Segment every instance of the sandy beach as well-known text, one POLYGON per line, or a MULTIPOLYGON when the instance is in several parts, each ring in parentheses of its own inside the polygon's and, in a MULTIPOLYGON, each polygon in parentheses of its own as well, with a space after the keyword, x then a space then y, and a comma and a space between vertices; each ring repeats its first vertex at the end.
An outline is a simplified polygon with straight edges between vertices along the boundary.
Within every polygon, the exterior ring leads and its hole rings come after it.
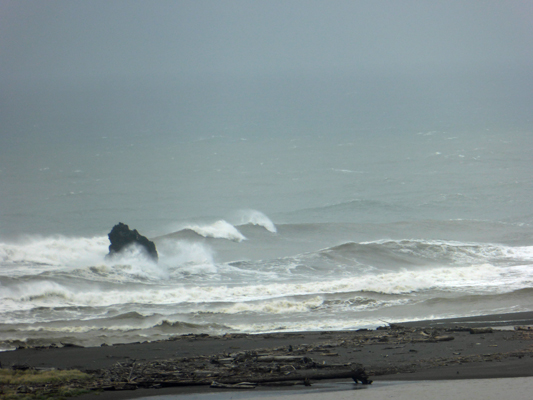
MULTIPOLYGON (((454 319, 421 321, 388 326, 375 330, 320 332, 273 333, 259 335, 231 334, 221 336, 195 335, 179 336, 167 341, 84 348, 62 344, 55 348, 28 348, 0 353, 1 367, 24 366, 36 368, 77 369, 93 374, 98 378, 89 386, 94 389, 105 389, 98 392, 98 399, 121 399, 168 395, 185 395, 197 393, 224 395, 229 392, 250 393, 245 396, 268 396, 268 392, 281 390, 288 395, 300 390, 310 390, 303 385, 305 376, 315 390, 325 384, 335 385, 326 390, 339 392, 339 385, 346 390, 365 387, 375 390, 397 390, 398 386, 387 386, 386 382, 399 381, 468 380, 528 377, 533 376, 533 330, 528 329, 533 323, 533 312, 454 319), (242 377, 243 382, 265 381, 252 390, 222 389, 209 387, 212 381, 234 386, 242 377), (374 385, 355 384, 350 377, 350 371, 363 369, 374 385)), ((94 398, 94 393, 80 397, 84 399, 94 398)), ((400 387, 414 388, 419 386, 414 384, 400 387)))

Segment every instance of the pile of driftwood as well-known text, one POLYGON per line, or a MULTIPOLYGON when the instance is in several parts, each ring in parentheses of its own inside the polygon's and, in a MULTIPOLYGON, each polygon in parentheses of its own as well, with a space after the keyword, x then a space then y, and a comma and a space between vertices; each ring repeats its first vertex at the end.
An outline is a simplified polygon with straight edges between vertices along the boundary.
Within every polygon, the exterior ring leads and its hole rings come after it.
POLYGON ((295 355, 278 355, 253 351, 248 351, 231 354, 224 354, 210 357, 202 356, 191 358, 184 358, 161 361, 118 363, 111 368, 101 371, 95 382, 97 388, 105 390, 131 390, 139 388, 155 388, 200 385, 209 385, 214 388, 238 388, 249 389, 258 386, 285 386, 299 384, 310 385, 313 380, 351 378, 356 383, 371 384, 363 367, 358 364, 333 364, 317 363, 307 356, 295 355))

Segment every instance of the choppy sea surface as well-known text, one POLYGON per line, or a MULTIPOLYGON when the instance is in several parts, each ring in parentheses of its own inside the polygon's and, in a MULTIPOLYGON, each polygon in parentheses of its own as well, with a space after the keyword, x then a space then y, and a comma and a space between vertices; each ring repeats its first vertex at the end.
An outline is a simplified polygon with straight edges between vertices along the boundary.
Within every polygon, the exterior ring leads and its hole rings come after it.
POLYGON ((0 164, 0 349, 7 350, 26 344, 74 343, 86 346, 163 339, 186 333, 264 332, 354 329, 377 326, 389 322, 533 310, 533 160, 531 132, 484 130, 480 131, 367 131, 305 136, 250 137, 208 136, 188 140, 152 139, 148 132, 126 136, 100 136, 80 146, 71 142, 14 144, 9 151, 3 149, 0 164), (118 258, 107 259, 109 230, 120 221, 156 241, 160 262, 150 261, 139 248, 130 248, 118 258))

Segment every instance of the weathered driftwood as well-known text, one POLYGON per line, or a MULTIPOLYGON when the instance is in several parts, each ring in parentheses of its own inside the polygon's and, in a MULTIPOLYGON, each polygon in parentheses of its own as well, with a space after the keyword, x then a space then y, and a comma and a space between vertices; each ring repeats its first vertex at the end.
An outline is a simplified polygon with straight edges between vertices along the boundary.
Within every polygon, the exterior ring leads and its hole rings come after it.
POLYGON ((423 343, 421 342, 428 343, 432 343, 444 341, 449 341, 454 340, 454 336, 443 335, 445 336, 438 336, 430 337, 432 336, 427 336, 423 338, 414 338, 410 341, 412 342, 417 343, 423 343))
POLYGON ((238 385, 243 388, 247 388, 251 385, 281 385, 285 382, 292 384, 296 383, 308 385, 314 380, 351 378, 357 383, 371 384, 363 367, 359 364, 334 364, 318 363, 306 356, 267 355, 251 351, 219 356, 207 357, 188 358, 148 363, 133 363, 126 365, 117 363, 115 368, 105 371, 102 377, 104 390, 129 390, 137 388, 152 388, 209 385, 215 387, 228 388, 238 385))
POLYGON ((303 362, 305 363, 313 361, 310 358, 302 356, 259 356, 255 359, 259 362, 283 362, 287 363, 298 362, 303 362))
MULTIPOLYGON (((305 382, 329 379, 344 379, 349 378, 353 379, 356 383, 360 382, 364 384, 372 384, 364 370, 359 368, 354 370, 346 370, 324 371, 312 370, 295 372, 285 375, 265 375, 249 376, 238 375, 234 377, 230 376, 220 376, 216 382, 219 385, 228 385, 232 386, 241 384, 246 380, 246 384, 252 384, 259 385, 267 383, 283 382, 294 381, 305 382)), ((192 379, 168 380, 161 381, 157 380, 147 380, 136 383, 140 387, 150 387, 154 386, 167 387, 192 386, 212 385, 213 380, 204 378, 196 380, 192 379)))
POLYGON ((452 336, 447 335, 444 335, 440 336, 436 336, 432 339, 438 342, 443 341, 450 341, 454 340, 454 337, 452 336))
MULTIPOLYGON (((240 352, 170 359, 145 363, 129 362, 118 363, 113 367, 101 372, 101 385, 116 390, 124 390, 134 388, 155 388, 175 386, 187 386, 210 385, 214 382, 221 385, 237 385, 244 382, 256 385, 278 385, 309 384, 313 381, 328 379, 340 379, 351 378, 356 382, 371 383, 361 364, 330 364, 322 360, 318 362, 309 357, 312 353, 319 352, 321 356, 336 356, 338 347, 350 347, 358 349, 368 345, 380 345, 385 344, 401 346, 411 343, 433 343, 454 340, 453 336, 443 334, 443 329, 427 328, 406 328, 395 326, 375 331, 369 331, 350 338, 343 338, 312 345, 306 344, 293 345, 275 348, 266 348, 240 352)), ((374 375, 383 374, 383 369, 369 371, 374 375)), ((394 372, 399 372, 399 368, 393 368, 394 372)))
POLYGON ((533 327, 531 326, 515 326, 514 329, 516 331, 529 331, 533 330, 533 327))
POLYGON ((228 389, 255 389, 257 385, 255 383, 245 382, 241 382, 237 384, 225 384, 214 381, 213 381, 210 386, 211 388, 228 389))
POLYGON ((463 332, 470 331, 471 328, 463 326, 455 326, 457 327, 448 328, 444 329, 447 331, 452 332, 463 332))
POLYGON ((470 328, 469 330, 471 334, 478 334, 493 333, 493 329, 490 327, 483 327, 479 328, 470 328))

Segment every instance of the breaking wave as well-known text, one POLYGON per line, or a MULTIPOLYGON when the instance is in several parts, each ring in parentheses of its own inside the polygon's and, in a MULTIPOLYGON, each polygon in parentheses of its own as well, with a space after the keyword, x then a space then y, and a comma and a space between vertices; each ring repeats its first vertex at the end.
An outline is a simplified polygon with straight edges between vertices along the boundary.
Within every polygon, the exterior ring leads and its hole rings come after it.
POLYGON ((433 316, 446 316, 488 313, 505 308, 510 311, 527 310, 533 281, 533 246, 509 246, 491 243, 425 239, 385 239, 356 242, 358 231, 368 228, 344 224, 289 224, 276 226, 261 212, 249 210, 232 219, 203 224, 190 224, 176 233, 156 238, 159 255, 159 263, 143 258, 134 246, 111 260, 105 258, 109 242, 105 236, 88 238, 48 237, 28 237, 16 242, 0 244, 0 339, 7 343, 21 337, 38 340, 76 337, 80 343, 99 345, 102 340, 113 342, 161 339, 180 333, 198 332, 259 331, 301 329, 359 328, 379 318, 393 321, 433 316))
POLYGON ((337 259, 355 260, 370 266, 385 267, 383 266, 403 267, 456 265, 461 266, 485 264, 498 265, 519 265, 533 262, 533 246, 512 247, 494 244, 478 243, 468 243, 453 241, 423 240, 411 239, 407 240, 382 240, 357 243, 351 242, 325 249, 319 252, 322 256, 337 259))
POLYGON ((239 221, 238 225, 246 225, 248 224, 260 226, 264 228, 268 231, 272 233, 277 233, 277 229, 273 222, 264 214, 262 212, 255 210, 242 210, 237 213, 237 216, 239 221))
POLYGON ((225 239, 233 241, 240 242, 247 238, 239 232, 237 228, 231 224, 224 220, 219 220, 212 224, 206 225, 191 224, 184 227, 182 231, 190 230, 201 236, 208 238, 225 239))

